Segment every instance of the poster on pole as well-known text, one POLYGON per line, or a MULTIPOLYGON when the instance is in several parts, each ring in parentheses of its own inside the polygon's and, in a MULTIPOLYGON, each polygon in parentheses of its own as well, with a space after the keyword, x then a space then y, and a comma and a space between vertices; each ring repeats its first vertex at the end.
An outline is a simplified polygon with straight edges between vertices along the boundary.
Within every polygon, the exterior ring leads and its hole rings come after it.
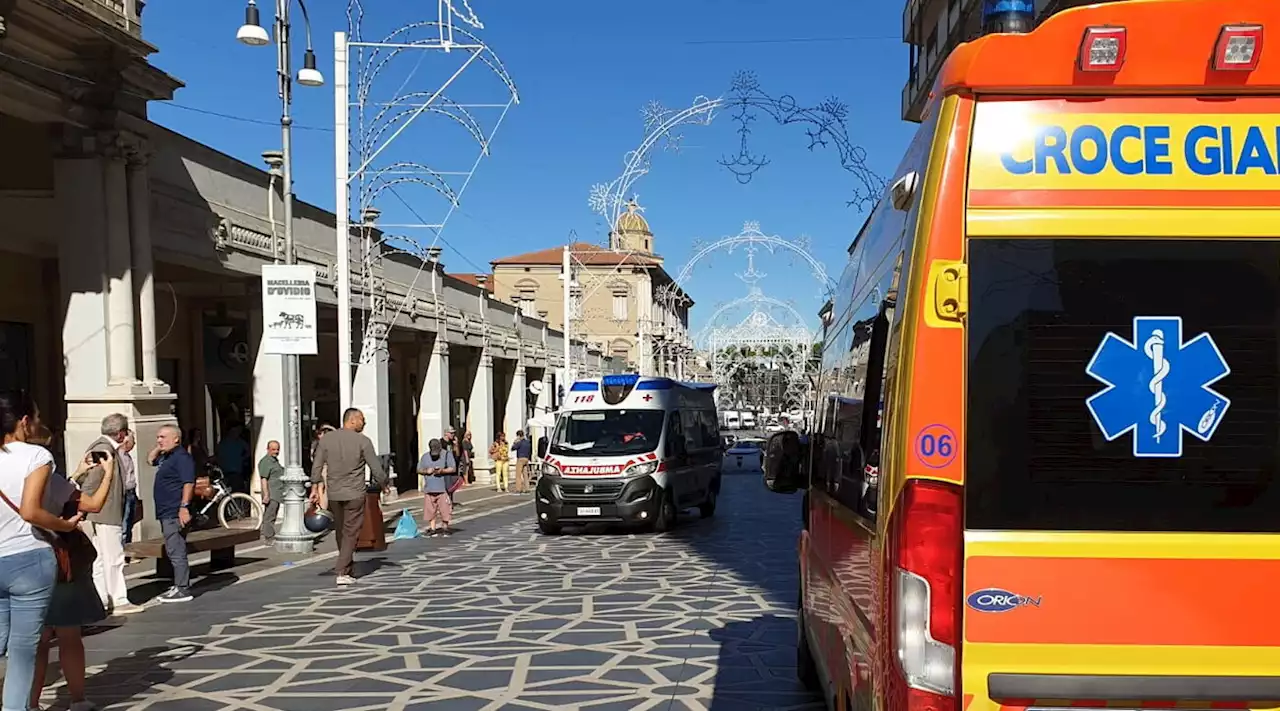
POLYGON ((314 355, 318 354, 317 337, 317 312, 315 290, 316 274, 312 265, 263 265, 262 270, 262 292, 263 322, 262 353, 273 355, 314 355))

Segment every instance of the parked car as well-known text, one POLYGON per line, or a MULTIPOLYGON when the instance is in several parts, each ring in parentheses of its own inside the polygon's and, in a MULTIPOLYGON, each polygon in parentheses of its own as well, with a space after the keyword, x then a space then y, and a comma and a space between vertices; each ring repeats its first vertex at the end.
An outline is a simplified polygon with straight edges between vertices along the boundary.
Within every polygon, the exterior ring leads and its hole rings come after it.
POLYGON ((766 441, 756 438, 744 438, 736 441, 724 454, 721 467, 722 471, 734 472, 738 471, 749 472, 759 471, 762 465, 763 449, 766 441))

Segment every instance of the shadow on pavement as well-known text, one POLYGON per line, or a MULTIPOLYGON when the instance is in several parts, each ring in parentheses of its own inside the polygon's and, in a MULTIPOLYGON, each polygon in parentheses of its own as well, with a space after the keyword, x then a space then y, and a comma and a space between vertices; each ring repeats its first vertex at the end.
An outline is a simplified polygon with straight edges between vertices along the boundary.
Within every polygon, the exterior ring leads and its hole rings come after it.
POLYGON ((356 559, 353 565, 353 574, 357 577, 361 577, 373 574, 385 568, 395 569, 402 567, 397 563, 389 560, 384 556, 377 556, 366 559, 356 559))
MULTIPOLYGON (((199 595, 220 590, 234 584, 239 580, 239 576, 233 572, 222 572, 206 574, 207 564, 193 567, 191 571, 193 582, 191 588, 194 594, 199 595)), ((143 584, 131 586, 129 590, 129 598, 136 604, 147 604, 172 586, 172 581, 166 578, 150 578, 143 584)))
MULTIPOLYGON (((165 666, 192 656, 197 650, 193 647, 182 648, 176 651, 165 647, 148 647, 136 651, 126 656, 115 658, 106 663, 105 667, 89 676, 86 681, 86 696, 101 707, 107 707, 125 702, 171 680, 175 673, 165 666)), ((56 690, 53 700, 49 702, 47 686, 44 702, 48 711, 65 711, 71 703, 65 685, 60 685, 56 690)), ((55 663, 50 666, 47 684, 51 685, 62 680, 60 667, 55 663)))
POLYGON ((711 638, 720 644, 713 696, 707 708, 711 711, 765 711, 809 709, 818 710, 824 708, 822 701, 803 688, 796 675, 795 663, 796 625, 793 619, 771 615, 764 615, 747 621, 735 621, 710 631, 711 638))
POLYGON ((796 610, 798 583, 798 546, 801 527, 800 497, 774 494, 765 489, 758 471, 753 475, 727 475, 722 478, 722 487, 714 518, 700 519, 696 509, 682 512, 679 523, 669 535, 685 543, 688 547, 747 585, 763 591, 772 603, 786 610, 796 610))
POLYGON ((774 611, 745 621, 732 621, 708 633, 720 646, 711 711, 750 711, 824 708, 820 699, 802 688, 795 669, 797 634, 795 614, 798 604, 798 545, 801 528, 801 497, 773 494, 764 487, 760 471, 724 473, 715 516, 702 520, 696 509, 682 513, 679 524, 669 535, 717 567, 717 586, 729 578, 738 587, 759 592, 774 611))

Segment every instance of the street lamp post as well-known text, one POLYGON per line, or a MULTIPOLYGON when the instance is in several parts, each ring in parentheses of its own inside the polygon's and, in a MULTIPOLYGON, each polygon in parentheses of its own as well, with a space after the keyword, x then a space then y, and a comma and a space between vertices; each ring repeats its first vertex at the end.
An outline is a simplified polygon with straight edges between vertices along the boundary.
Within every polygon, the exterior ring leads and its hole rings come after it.
MULTIPOLYGON (((286 553, 308 553, 313 550, 314 538, 304 527, 305 485, 308 480, 302 464, 300 360, 297 354, 282 355, 286 388, 285 474, 283 480, 287 488, 283 504, 284 522, 275 539, 276 550, 286 553)), ((285 264, 296 264, 293 228, 292 154, 291 138, 292 120, 290 113, 292 81, 289 40, 289 20, 290 0, 276 0, 274 28, 277 51, 278 90, 281 101, 283 223, 285 264)), ((249 46, 266 46, 273 38, 261 25, 256 0, 248 0, 244 23, 237 32, 237 40, 249 46)), ((325 80, 316 67, 316 58, 310 42, 310 27, 305 4, 297 0, 303 14, 307 40, 302 69, 298 72, 297 81, 304 86, 322 86, 325 80)))

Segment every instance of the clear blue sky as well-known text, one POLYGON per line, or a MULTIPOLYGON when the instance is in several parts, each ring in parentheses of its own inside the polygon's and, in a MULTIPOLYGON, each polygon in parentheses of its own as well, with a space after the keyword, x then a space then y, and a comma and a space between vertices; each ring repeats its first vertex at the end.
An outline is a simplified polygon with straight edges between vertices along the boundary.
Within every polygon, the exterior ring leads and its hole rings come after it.
MULTIPOLYGON (((899 120, 900 94, 907 70, 907 48, 900 42, 902 4, 891 0, 653 0, 644 3, 595 0, 471 0, 486 27, 478 33, 504 63, 520 89, 521 103, 510 111, 442 235, 448 271, 486 271, 490 258, 562 244, 572 229, 585 241, 604 241, 605 227, 586 203, 591 185, 617 177, 625 154, 644 138, 641 109, 648 100, 683 108, 697 95, 720 96, 738 70, 755 71, 766 93, 793 96, 804 106, 835 96, 850 105, 849 136, 868 150, 870 166, 888 178, 915 128, 899 120)), ((723 114, 711 126, 688 128, 681 154, 658 154, 651 173, 635 185, 670 273, 676 273, 689 260, 691 243, 737 234, 746 220, 759 221, 767 233, 790 237, 806 236, 835 277, 865 213, 844 205, 855 183, 831 148, 810 150, 804 129, 762 118, 753 125, 752 149, 772 161, 744 186, 715 161, 738 150, 734 124, 723 114)), ((280 146, 273 48, 247 48, 233 39, 244 17, 242 0, 185 0, 149 3, 144 18, 144 37, 161 48, 153 62, 186 83, 173 104, 152 103, 153 120, 258 166, 261 151, 280 146)), ((295 189, 301 200, 334 208, 333 32, 347 29, 346 0, 311 0, 312 35, 325 88, 295 87, 295 189)), ((390 149, 396 159, 424 163, 443 171, 467 170, 477 154, 475 144, 454 127, 421 121, 390 149)), ((687 288, 697 301, 692 324, 700 328, 718 304, 746 293, 738 278, 746 260, 738 253, 717 258, 697 268, 687 288)), ((756 268, 769 275, 759 284, 768 294, 793 302, 814 326, 819 290, 802 265, 761 255, 756 268)), ((430 90, 457 67, 462 54, 420 53, 379 78, 375 91, 394 92, 413 69, 409 90, 430 90)), ((435 1, 365 0, 367 39, 410 21, 435 19, 435 1)), ((472 66, 455 87, 458 102, 505 101, 503 89, 486 70, 472 66)), ((427 223, 440 220, 447 205, 429 191, 406 184, 396 191, 427 223)), ((377 201, 386 221, 413 219, 394 196, 385 194, 377 201)), ((294 5, 295 68, 301 64, 304 40, 302 17, 294 5)), ((497 110, 477 109, 477 121, 491 126, 497 110)), ((272 0, 264 0, 263 25, 270 23, 272 0)))

